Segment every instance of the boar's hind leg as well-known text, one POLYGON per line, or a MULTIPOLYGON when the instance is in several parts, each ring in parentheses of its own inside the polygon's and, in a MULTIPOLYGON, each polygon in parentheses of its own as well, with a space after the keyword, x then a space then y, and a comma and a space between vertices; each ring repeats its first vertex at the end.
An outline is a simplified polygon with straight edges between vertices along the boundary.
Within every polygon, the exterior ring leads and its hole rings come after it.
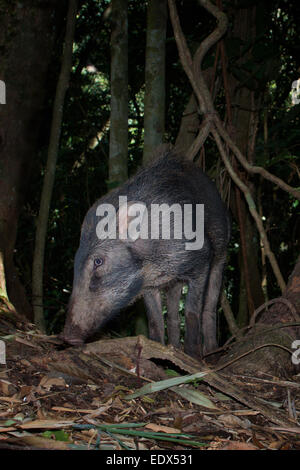
POLYGON ((202 316, 203 351, 204 355, 205 354, 217 348, 216 319, 216 310, 220 292, 222 283, 223 271, 226 260, 226 255, 216 259, 216 257, 213 261, 209 277, 202 316))
POLYGON ((180 344, 180 326, 179 307, 179 303, 181 295, 182 289, 182 283, 177 283, 166 290, 167 312, 167 323, 168 343, 178 348, 179 348, 180 344))
POLYGON ((143 296, 146 307, 147 315, 148 319, 149 335, 150 339, 164 344, 164 324, 162 312, 161 295, 159 289, 152 289, 144 292, 143 296))
POLYGON ((196 279, 189 281, 188 292, 185 305, 185 328, 184 351, 190 355, 197 358, 201 357, 201 351, 201 313, 202 311, 204 298, 210 267, 207 261, 202 267, 200 276, 196 279))

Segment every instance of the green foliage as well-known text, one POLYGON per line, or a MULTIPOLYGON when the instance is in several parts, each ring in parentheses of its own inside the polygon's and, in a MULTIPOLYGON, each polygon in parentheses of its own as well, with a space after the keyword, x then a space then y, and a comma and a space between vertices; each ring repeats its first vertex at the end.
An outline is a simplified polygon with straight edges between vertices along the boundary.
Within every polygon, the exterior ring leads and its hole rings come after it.
POLYGON ((69 441, 69 436, 65 431, 61 430, 56 430, 58 431, 46 431, 42 434, 45 438, 52 439, 54 438, 57 441, 61 441, 65 442, 69 441))

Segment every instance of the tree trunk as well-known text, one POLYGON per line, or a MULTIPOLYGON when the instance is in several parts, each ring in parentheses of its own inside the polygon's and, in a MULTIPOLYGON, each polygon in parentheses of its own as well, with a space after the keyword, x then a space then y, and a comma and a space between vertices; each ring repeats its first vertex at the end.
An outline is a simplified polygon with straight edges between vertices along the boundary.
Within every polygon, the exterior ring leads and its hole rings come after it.
POLYGON ((112 0, 112 22, 111 45, 111 101, 109 159, 109 186, 114 187, 127 180, 128 176, 128 73, 128 9, 127 0, 112 0))
MULTIPOLYGON (((200 126, 200 122, 199 107, 198 102, 194 93, 192 93, 182 115, 180 126, 178 134, 176 138, 175 146, 178 151, 184 154, 188 153, 189 149, 191 149, 194 142, 199 131, 200 126)), ((210 67, 202 71, 202 73, 208 88, 211 89, 212 87, 212 81, 214 80, 213 88, 215 89, 214 96, 219 88, 219 83, 215 80, 213 67, 210 67)))
POLYGON ((0 5, 0 44, 1 50, 0 73, 0 79, 4 81, 6 86, 6 104, 1 105, 0 110, 0 252, 3 260, 0 277, 5 280, 8 296, 10 300, 19 311, 30 318, 32 314, 32 309, 26 297, 25 289, 21 284, 13 261, 18 219, 28 184, 33 161, 37 148, 37 142, 42 108, 45 96, 45 85, 53 47, 53 42, 56 30, 53 21, 55 8, 59 6, 58 0, 51 0, 43 2, 29 1, 23 2, 3 0, 0 5))
POLYGON ((32 283, 32 300, 34 312, 34 322, 44 333, 46 329, 43 309, 43 282, 44 256, 48 223, 49 213, 55 176, 56 164, 58 155, 59 143, 63 114, 63 108, 65 96, 68 87, 72 61, 73 38, 74 36, 77 7, 77 0, 69 0, 69 6, 64 48, 60 74, 57 85, 54 104, 46 169, 41 198, 40 207, 37 223, 36 237, 33 262, 32 283))
POLYGON ((147 34, 146 53, 145 76, 144 127, 144 141, 143 164, 150 162, 153 150, 163 142, 165 122, 165 45, 166 37, 167 7, 166 0, 151 0, 148 5, 147 20, 147 34))
MULTIPOLYGON (((143 165, 150 163, 155 151, 159 153, 162 151, 162 145, 164 136, 165 120, 165 47, 166 35, 167 13, 167 4, 166 0, 151 0, 148 2, 147 17, 147 30, 146 45, 145 68, 145 87, 144 110, 144 136, 143 165)), ((143 300, 137 302, 136 309, 137 311, 135 325, 135 333, 149 335, 148 320, 146 312, 146 307, 143 300)))
MULTIPOLYGON (((251 315, 256 308, 264 302, 264 297, 261 282, 261 276, 258 268, 259 246, 259 237, 243 197, 237 187, 236 189, 234 202, 232 208, 240 228, 240 242, 241 246, 239 263, 241 275, 240 280, 240 294, 239 311, 237 321, 240 326, 245 326, 248 322, 251 315)), ((255 164, 255 157, 253 151, 255 140, 256 131, 255 127, 258 108, 262 97, 236 79, 234 75, 230 73, 229 78, 229 90, 231 105, 232 123, 235 141, 238 147, 247 158, 250 163, 255 164)), ((255 39, 256 31, 255 25, 256 17, 256 12, 255 7, 251 7, 245 8, 241 8, 235 11, 233 30, 231 34, 233 38, 238 38, 243 41, 240 50, 242 51, 245 43, 249 43, 255 39)), ((248 52, 243 54, 237 62, 237 66, 241 66, 251 59, 251 47, 248 52)), ((255 190, 254 185, 247 181, 253 197, 255 190)))
POLYGON ((198 109, 198 104, 194 93, 192 93, 188 102, 186 106, 182 117, 179 131, 176 140, 175 145, 178 150, 183 153, 187 152, 193 143, 199 130, 200 124, 198 109))

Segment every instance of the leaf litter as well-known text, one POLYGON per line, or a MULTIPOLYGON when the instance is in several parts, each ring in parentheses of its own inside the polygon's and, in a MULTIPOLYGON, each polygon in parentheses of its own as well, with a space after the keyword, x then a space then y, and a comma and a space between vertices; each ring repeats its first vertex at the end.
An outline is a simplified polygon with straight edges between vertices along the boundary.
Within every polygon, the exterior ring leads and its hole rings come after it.
POLYGON ((69 348, 61 350, 61 342, 55 337, 49 337, 30 331, 17 330, 6 339, 7 363, 0 365, 0 448, 23 449, 55 449, 144 450, 167 449, 181 450, 192 449, 239 449, 300 449, 299 389, 300 385, 299 375, 284 381, 277 377, 263 375, 243 376, 216 370, 187 356, 181 351, 155 343, 143 337, 107 339, 88 344, 80 348, 69 348), (141 352, 137 358, 137 346, 141 352))

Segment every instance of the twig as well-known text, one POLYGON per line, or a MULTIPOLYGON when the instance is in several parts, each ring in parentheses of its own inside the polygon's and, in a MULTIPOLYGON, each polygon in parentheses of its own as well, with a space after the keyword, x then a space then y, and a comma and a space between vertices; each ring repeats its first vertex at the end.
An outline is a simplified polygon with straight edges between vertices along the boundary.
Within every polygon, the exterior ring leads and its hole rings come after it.
POLYGON ((280 270, 276 259, 274 254, 271 249, 262 221, 256 209, 256 206, 249 189, 248 186, 243 183, 234 171, 232 166, 227 156, 218 132, 215 127, 212 131, 212 133, 216 142, 223 161, 226 168, 229 174, 235 183, 241 190, 243 192, 249 208, 249 210, 256 223, 260 236, 261 240, 261 244, 264 246, 266 255, 268 256, 269 260, 278 283, 282 292, 284 292, 286 288, 286 284, 284 280, 280 270))
MULTIPOLYGON (((278 283, 283 293, 286 287, 285 282, 281 273, 276 259, 271 249, 261 218, 257 212, 255 204, 248 187, 240 179, 232 167, 227 156, 220 138, 220 134, 235 154, 237 149, 240 157, 241 153, 235 145, 232 149, 232 141, 223 126, 214 108, 212 100, 201 70, 201 65, 204 55, 207 51, 216 41, 220 39, 225 32, 227 27, 227 21, 226 16, 216 6, 211 4, 208 0, 199 0, 200 4, 217 18, 218 25, 214 32, 199 47, 195 55, 194 64, 187 46, 185 38, 182 32, 174 0, 168 0, 171 20, 180 57, 183 67, 190 81, 194 91, 199 101, 201 111, 205 114, 206 122, 202 130, 203 136, 210 129, 219 149, 222 159, 229 174, 235 183, 243 192, 251 213, 256 223, 260 235, 261 241, 265 249, 278 283), (211 126, 213 122, 216 126, 211 126)), ((198 140, 202 143, 202 138, 198 140)), ((194 153, 194 150, 189 156, 194 153)))
POLYGON ((229 146, 241 164, 249 173, 255 174, 259 174, 279 187, 285 191, 293 195, 296 199, 300 200, 300 192, 296 189, 292 187, 279 178, 274 175, 270 173, 262 167, 250 165, 247 160, 237 146, 230 137, 223 125, 219 117, 216 115, 214 121, 218 131, 222 137, 226 142, 229 146))
POLYGON ((264 383, 277 386, 295 388, 300 388, 300 384, 296 382, 277 380, 264 379, 253 376, 242 374, 234 374, 234 377, 245 379, 250 379, 256 382, 264 383))
POLYGON ((274 299, 273 299, 265 303, 255 310, 249 324, 250 327, 253 327, 255 323, 256 318, 258 314, 270 305, 279 302, 283 303, 288 306, 294 318, 297 322, 300 322, 300 317, 297 313, 296 309, 292 303, 287 299, 283 297, 279 297, 274 299))

